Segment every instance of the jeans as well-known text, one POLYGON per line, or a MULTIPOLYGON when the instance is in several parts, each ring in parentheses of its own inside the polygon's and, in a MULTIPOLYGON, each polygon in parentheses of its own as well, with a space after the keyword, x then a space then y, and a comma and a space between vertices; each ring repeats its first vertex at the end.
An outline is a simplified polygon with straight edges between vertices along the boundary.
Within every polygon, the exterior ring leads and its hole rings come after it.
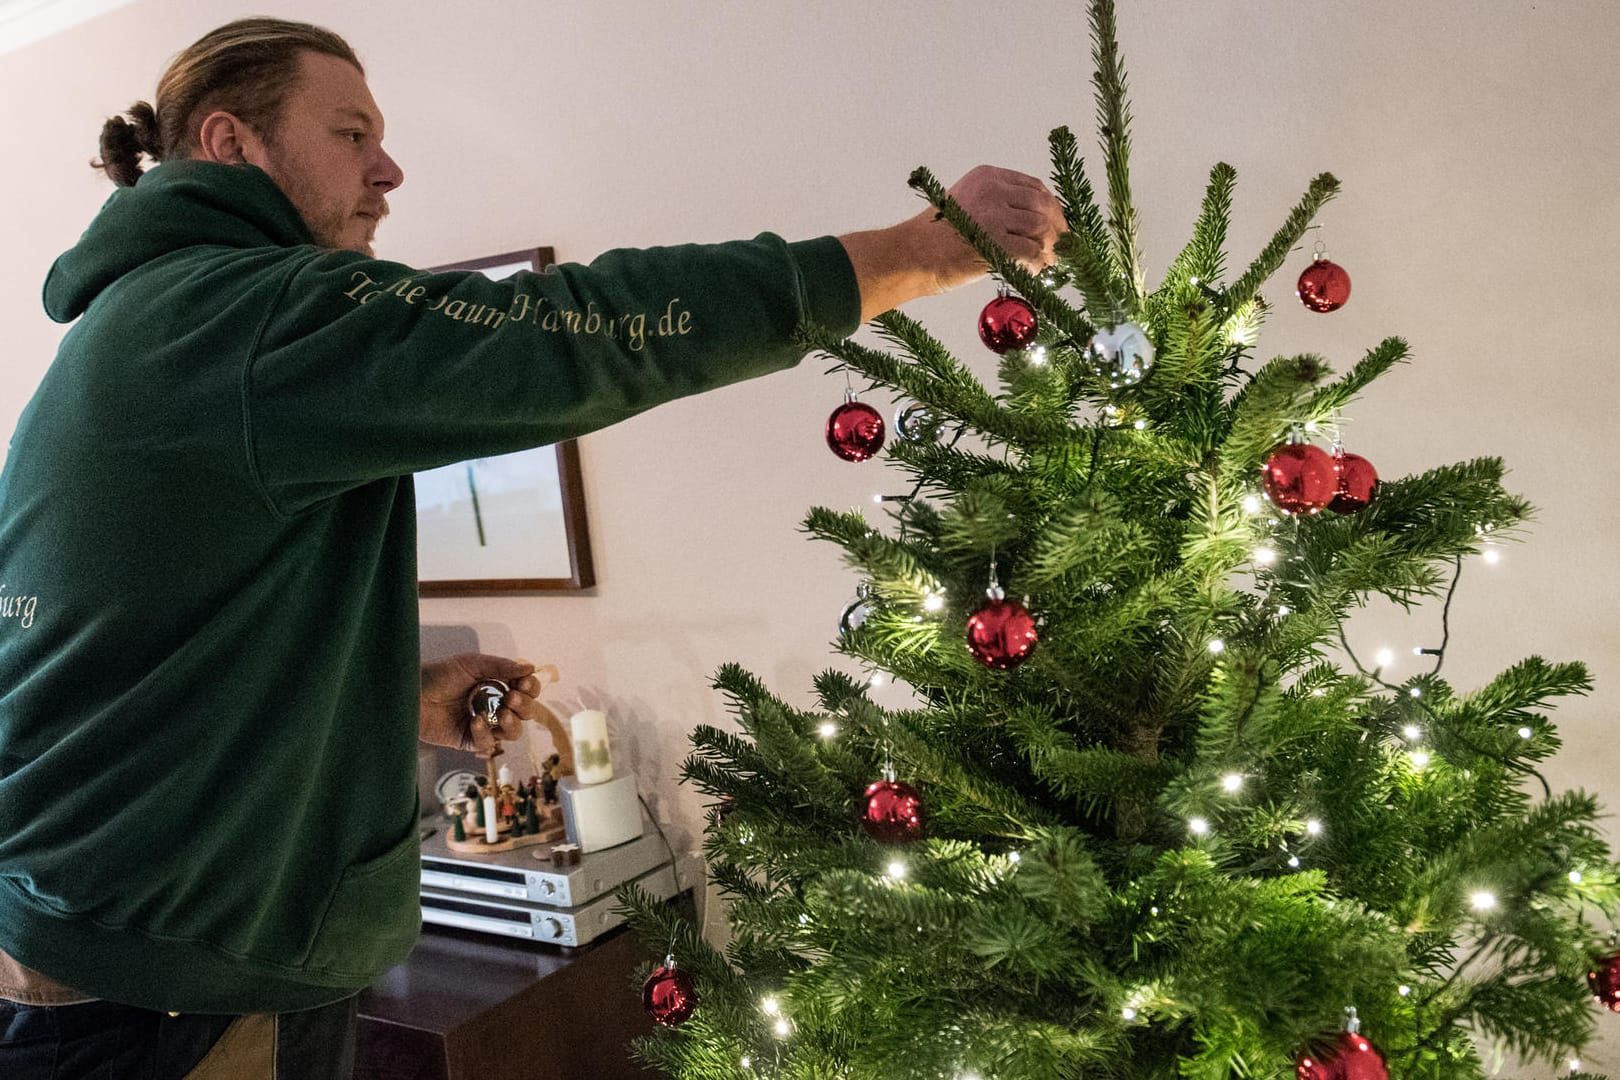
POLYGON ((8 1080, 349 1080, 354 1063, 357 994, 332 1004, 298 1012, 242 1015, 183 1014, 176 1016, 100 1000, 67 1006, 35 1006, 0 1000, 0 1076, 8 1080))

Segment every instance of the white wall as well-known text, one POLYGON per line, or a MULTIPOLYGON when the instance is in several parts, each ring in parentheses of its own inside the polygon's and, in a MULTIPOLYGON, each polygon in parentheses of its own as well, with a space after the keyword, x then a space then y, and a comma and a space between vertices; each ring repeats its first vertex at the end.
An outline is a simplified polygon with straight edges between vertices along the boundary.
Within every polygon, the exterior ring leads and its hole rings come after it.
MULTIPOLYGON (((1231 247, 1235 277, 1318 170, 1335 171, 1346 191, 1322 216, 1331 253, 1355 278, 1350 305, 1329 317, 1307 314, 1289 297, 1304 252, 1266 290, 1278 306, 1261 353, 1319 352, 1342 370, 1387 334, 1407 336, 1416 355, 1353 407, 1347 443, 1392 477, 1483 454, 1506 456, 1513 486, 1541 507, 1533 532, 1496 567, 1469 566, 1454 608, 1448 675, 1471 687, 1530 652, 1591 663, 1599 691, 1557 714, 1569 747, 1551 771, 1554 784, 1612 791, 1620 756, 1609 733, 1620 691, 1620 582, 1613 549, 1620 468, 1608 427, 1617 410, 1615 268, 1620 212, 1620 9, 1600 0, 1446 0, 1310 5, 1288 0, 1124 0, 1119 21, 1135 107, 1133 170, 1151 280, 1186 239, 1210 164, 1225 159, 1240 171, 1231 247)), ((6 364, 0 371, 0 432, 9 433, 60 337, 38 309, 38 285, 51 259, 75 239, 109 189, 85 164, 104 116, 151 92, 168 56, 218 22, 262 10, 330 25, 356 44, 388 121, 388 145, 407 172, 378 253, 423 266, 544 243, 580 261, 612 246, 731 238, 769 228, 792 238, 892 222, 918 208, 903 181, 921 163, 948 180, 980 160, 1045 173, 1047 129, 1068 122, 1093 146, 1088 42, 1083 3, 882 2, 361 4, 352 0, 285 0, 249 7, 181 0, 142 1, 0 59, 0 92, 13 133, 12 167, 0 180, 6 239, 0 293, 6 364)), ((695 825, 698 800, 672 782, 691 725, 725 717, 706 679, 722 661, 740 660, 790 700, 803 701, 854 581, 828 546, 808 544, 795 527, 809 505, 851 506, 896 486, 873 465, 847 466, 826 452, 820 428, 843 388, 814 361, 796 371, 667 407, 583 440, 583 459, 600 585, 591 595, 426 601, 424 622, 476 626, 486 644, 561 667, 560 709, 582 701, 607 709, 668 814, 695 825)), ((911 308, 988 377, 994 367, 972 332, 988 284, 911 308)), ((1408 625, 1379 610, 1356 624, 1357 647, 1405 650, 1438 636, 1433 612, 1408 625)))

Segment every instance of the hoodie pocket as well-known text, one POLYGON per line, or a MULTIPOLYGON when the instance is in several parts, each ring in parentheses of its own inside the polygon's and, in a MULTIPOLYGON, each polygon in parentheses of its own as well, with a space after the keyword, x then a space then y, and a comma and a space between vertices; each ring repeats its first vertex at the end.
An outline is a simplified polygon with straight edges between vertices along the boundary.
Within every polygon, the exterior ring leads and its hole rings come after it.
POLYGON ((413 946, 420 930, 420 843, 415 821, 404 838, 380 857, 350 866, 340 878, 304 965, 310 973, 369 980, 404 958, 413 946))

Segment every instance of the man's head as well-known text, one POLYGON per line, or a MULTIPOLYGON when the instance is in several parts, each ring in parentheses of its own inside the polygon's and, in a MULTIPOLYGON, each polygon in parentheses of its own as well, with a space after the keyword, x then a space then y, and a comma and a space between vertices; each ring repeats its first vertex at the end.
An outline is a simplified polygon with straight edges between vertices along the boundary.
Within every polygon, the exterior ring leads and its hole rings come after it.
POLYGON ((102 133, 102 161, 92 162, 122 186, 135 183, 141 173, 138 156, 143 152, 158 161, 192 158, 233 164, 250 163, 265 170, 295 205, 320 245, 369 253, 377 222, 387 213, 385 195, 404 180, 400 169, 381 148, 382 118, 354 52, 339 36, 316 26, 268 18, 239 20, 211 32, 179 55, 159 82, 156 108, 138 101, 124 117, 110 118, 102 133))

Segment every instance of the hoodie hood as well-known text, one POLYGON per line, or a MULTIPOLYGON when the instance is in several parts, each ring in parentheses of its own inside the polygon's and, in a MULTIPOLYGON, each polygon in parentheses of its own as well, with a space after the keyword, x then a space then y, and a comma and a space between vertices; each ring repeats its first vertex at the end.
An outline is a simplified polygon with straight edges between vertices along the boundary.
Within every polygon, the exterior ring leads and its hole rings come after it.
POLYGON ((102 292, 126 274, 176 250, 202 245, 247 249, 314 244, 314 239, 296 208, 267 174, 257 167, 188 160, 164 163, 145 172, 136 185, 115 190, 75 246, 56 259, 44 283, 43 300, 46 313, 54 320, 63 324, 79 317, 102 292))

